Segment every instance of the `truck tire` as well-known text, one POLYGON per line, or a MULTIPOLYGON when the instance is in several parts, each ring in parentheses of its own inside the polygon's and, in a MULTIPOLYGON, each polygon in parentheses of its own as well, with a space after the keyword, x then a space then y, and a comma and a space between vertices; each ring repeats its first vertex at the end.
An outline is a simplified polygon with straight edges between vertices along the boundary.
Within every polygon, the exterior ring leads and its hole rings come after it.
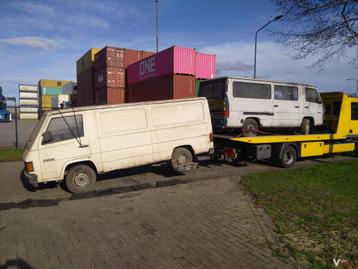
POLYGON ((311 122, 308 118, 304 118, 302 121, 300 128, 300 132, 303 134, 308 135, 310 133, 311 127, 311 122))
POLYGON ((90 167, 86 165, 76 165, 72 167, 71 167, 67 175, 66 174, 65 182, 66 186, 70 192, 75 193, 84 193, 93 191, 96 181, 96 172, 90 167))
POLYGON ((279 160, 279 163, 281 167, 286 168, 293 167, 296 162, 297 158, 297 154, 296 150, 293 146, 287 145, 289 146, 284 147, 282 151, 281 156, 279 160))
POLYGON ((184 170, 192 163, 193 159, 193 154, 188 149, 183 147, 179 147, 174 150, 170 161, 170 165, 173 170, 177 172, 180 172, 184 170))
POLYGON ((246 137, 252 137, 257 136, 258 131, 259 129, 258 122, 256 120, 252 119, 246 119, 243 125, 242 130, 242 134, 246 137))

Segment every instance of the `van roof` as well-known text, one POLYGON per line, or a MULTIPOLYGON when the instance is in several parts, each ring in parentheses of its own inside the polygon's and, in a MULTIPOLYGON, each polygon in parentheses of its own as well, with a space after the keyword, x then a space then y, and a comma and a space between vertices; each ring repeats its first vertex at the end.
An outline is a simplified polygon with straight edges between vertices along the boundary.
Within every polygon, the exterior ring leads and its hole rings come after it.
MULTIPOLYGON (((272 80, 257 79, 244 77, 228 77, 222 76, 224 77, 218 77, 213 79, 207 80, 205 81, 210 81, 224 79, 232 79, 243 80, 256 81, 261 82, 278 83, 287 84, 296 85, 300 85, 307 86, 315 88, 317 88, 316 86, 308 84, 303 83, 291 82, 284 81, 272 80)), ((205 82, 204 80, 203 82, 205 82)))
MULTIPOLYGON (((98 110, 114 108, 130 107, 135 106, 143 105, 156 104, 177 103, 192 101, 205 100, 207 99, 204 97, 196 97, 194 98, 190 98, 174 99, 168 100, 152 101, 142 102, 128 103, 109 105, 97 105, 91 106, 75 107, 71 108, 59 109, 62 113, 67 113, 75 111, 76 112, 92 110, 98 110)), ((45 114, 50 115, 59 114, 58 110, 51 110, 53 111, 49 111, 45 112, 45 114)))

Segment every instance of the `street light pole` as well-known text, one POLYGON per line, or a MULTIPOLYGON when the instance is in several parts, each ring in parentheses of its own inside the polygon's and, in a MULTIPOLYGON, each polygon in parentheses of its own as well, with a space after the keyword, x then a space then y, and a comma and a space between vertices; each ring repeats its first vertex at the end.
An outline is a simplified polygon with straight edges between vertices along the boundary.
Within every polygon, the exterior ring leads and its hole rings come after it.
POLYGON ((350 81, 356 81, 357 85, 356 91, 356 95, 358 98, 358 79, 349 78, 345 80, 350 81))
POLYGON ((256 31, 255 36, 255 41, 254 58, 254 76, 252 77, 256 78, 256 62, 257 46, 257 36, 259 31, 260 31, 271 23, 275 21, 277 21, 281 19, 282 17, 283 19, 283 15, 278 15, 280 16, 276 16, 275 18, 268 22, 256 31))

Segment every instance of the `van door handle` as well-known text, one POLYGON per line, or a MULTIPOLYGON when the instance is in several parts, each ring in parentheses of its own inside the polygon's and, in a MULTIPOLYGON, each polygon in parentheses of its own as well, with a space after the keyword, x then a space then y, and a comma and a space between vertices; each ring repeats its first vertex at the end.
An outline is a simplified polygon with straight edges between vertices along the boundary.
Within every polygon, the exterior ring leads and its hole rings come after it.
POLYGON ((56 160, 54 159, 56 158, 51 158, 49 159, 44 159, 43 162, 48 162, 56 160))
POLYGON ((295 106, 295 108, 299 108, 301 106, 295 106))
POLYGON ((279 107, 279 105, 275 105, 272 107, 279 107))
POLYGON ((309 108, 309 106, 305 106, 304 108, 309 108))

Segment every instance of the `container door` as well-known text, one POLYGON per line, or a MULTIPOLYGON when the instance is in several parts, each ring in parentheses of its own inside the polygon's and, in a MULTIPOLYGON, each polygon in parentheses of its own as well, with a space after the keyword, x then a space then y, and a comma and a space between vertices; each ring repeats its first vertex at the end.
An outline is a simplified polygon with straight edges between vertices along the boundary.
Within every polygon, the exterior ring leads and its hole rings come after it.
POLYGON ((51 118, 45 132, 48 136, 50 131, 51 133, 52 139, 48 139, 44 135, 40 142, 39 149, 39 153, 42 171, 44 180, 60 179, 62 170, 65 164, 77 160, 89 159, 91 156, 91 147, 89 143, 89 137, 86 131, 84 120, 84 115, 76 114, 76 118, 72 115, 63 118, 58 116, 51 118), (79 145, 83 145, 83 148, 79 145))
POLYGON ((321 98, 316 89, 307 87, 305 88, 304 109, 304 116, 307 117, 312 117, 314 120, 315 125, 321 125, 323 122, 323 107, 321 98))
POLYGON ((300 103, 299 92, 298 87, 294 86, 274 85, 273 113, 274 113, 272 126, 281 127, 294 127, 300 125, 300 111, 303 109, 300 103))

